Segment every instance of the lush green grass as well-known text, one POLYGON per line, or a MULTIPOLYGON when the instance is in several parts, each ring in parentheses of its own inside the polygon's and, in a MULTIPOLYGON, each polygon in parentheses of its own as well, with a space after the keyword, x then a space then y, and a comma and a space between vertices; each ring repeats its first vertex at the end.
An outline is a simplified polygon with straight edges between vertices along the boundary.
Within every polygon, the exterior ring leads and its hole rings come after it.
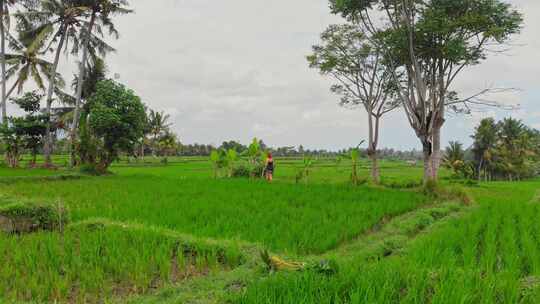
POLYGON ((0 191, 9 197, 0 201, 15 201, 27 199, 63 203, 70 211, 73 223, 64 233, 52 232, 18 236, 0 235, 0 264, 7 265, 0 270, 0 281, 12 280, 0 286, 0 299, 19 300, 93 302, 100 298, 110 298, 150 292, 154 289, 175 282, 171 268, 178 267, 176 272, 205 274, 209 271, 221 271, 235 266, 243 259, 234 240, 254 242, 272 250, 296 255, 320 253, 332 249, 364 232, 385 217, 397 215, 416 208, 428 201, 423 195, 410 191, 388 190, 364 186, 352 187, 346 184, 348 174, 331 166, 315 168, 313 177, 309 185, 292 183, 298 162, 283 165, 273 184, 245 179, 212 179, 211 166, 208 162, 199 160, 181 160, 168 165, 114 164, 111 176, 63 180, 37 179, 33 177, 72 173, 68 171, 20 170, 0 169, 1 174, 12 177, 9 182, 0 183, 0 191), (178 243, 184 244, 187 238, 197 254, 195 262, 178 255, 177 267, 172 261, 173 252, 178 243), (225 240, 210 244, 177 233, 225 240), (105 218, 106 225, 84 223, 96 217, 105 218), (317 174, 332 179, 332 184, 322 179, 317 174), (106 224, 112 220, 119 224, 106 224))
POLYGON ((37 168, 33 169, 28 169, 20 168, 14 169, 0 166, 0 181, 2 178, 23 177, 35 177, 52 176, 59 175, 68 174, 71 172, 64 170, 53 170, 37 168))
POLYGON ((11 184, 4 190, 12 195, 51 200, 61 200, 71 211, 74 221, 95 217, 104 217, 115 220, 143 223, 164 227, 195 235, 223 239, 240 239, 253 242, 259 242, 271 249, 296 253, 316 253, 331 249, 365 231, 385 216, 396 215, 413 209, 427 201, 422 195, 412 192, 340 185, 297 185, 286 183, 269 184, 245 179, 231 180, 217 180, 201 178, 175 178, 171 176, 170 167, 165 167, 163 175, 158 175, 161 168, 145 169, 157 175, 134 174, 130 168, 130 174, 102 177, 91 177, 78 180, 35 182, 23 181, 11 184))
POLYGON ((342 264, 337 276, 327 277, 309 272, 299 274, 291 273, 272 275, 253 284, 236 302, 241 303, 427 303, 538 303, 540 299, 540 232, 540 201, 534 199, 539 183, 534 181, 519 183, 500 183, 485 185, 471 191, 479 204, 468 216, 453 219, 420 237, 401 253, 378 261, 360 259, 355 262, 342 264))
POLYGON ((49 302, 58 301, 93 302, 114 296, 124 296, 136 293, 145 293, 166 283, 187 277, 230 268, 238 265, 241 259, 238 249, 233 246, 229 248, 186 239, 180 235, 157 229, 116 224, 105 221, 92 221, 71 227, 63 233, 53 233, 43 232, 20 236, 8 236, 0 235, 0 277, 0 298, 49 302))
MULTIPOLYGON (((277 159, 275 182, 271 184, 243 179, 212 179, 212 166, 203 158, 171 158, 168 165, 161 165, 158 159, 146 158, 150 164, 117 162, 111 168, 113 175, 69 180, 16 179, 0 184, 0 191, 12 197, 64 203, 69 208, 74 222, 64 233, 40 233, 22 236, 0 236, 0 270, 0 295, 0 299, 72 302, 88 302, 150 292, 168 285, 168 291, 145 302, 206 300, 215 286, 220 286, 216 294, 227 294, 232 302, 243 303, 540 303, 540 204, 537 191, 540 181, 480 184, 466 189, 475 201, 471 208, 450 204, 422 209, 430 200, 417 191, 368 186, 353 187, 349 185, 350 163, 344 160, 339 166, 332 160, 319 160, 314 167, 308 184, 295 184, 295 176, 301 165, 299 160, 277 159), (338 273, 328 276, 311 272, 266 274, 246 259, 256 258, 259 248, 267 248, 275 253, 299 260, 329 258, 335 259, 340 267, 338 273), (180 285, 172 285, 181 274, 208 275, 208 279, 184 281, 180 285), (195 297, 183 297, 178 293, 190 293, 189 288, 202 288, 195 297), (174 255, 177 244, 183 244, 187 254, 174 255), (248 285, 243 293, 229 284, 248 285), (409 212, 397 221, 388 223, 388 219, 409 212), (234 273, 226 280, 220 280, 224 273, 234 273), (243 242, 256 243, 245 250, 243 242), (198 252, 194 262, 188 252, 198 252), (219 241, 207 241, 206 236, 219 241)), ((381 170, 385 184, 398 187, 417 184, 422 174, 422 167, 411 167, 401 162, 383 161, 381 170)), ((35 176, 65 174, 70 171, 14 170, 0 168, 0 177, 35 176)), ((361 162, 360 174, 367 177, 368 164, 361 162)), ((443 169, 442 176, 447 178, 450 174, 443 169)))

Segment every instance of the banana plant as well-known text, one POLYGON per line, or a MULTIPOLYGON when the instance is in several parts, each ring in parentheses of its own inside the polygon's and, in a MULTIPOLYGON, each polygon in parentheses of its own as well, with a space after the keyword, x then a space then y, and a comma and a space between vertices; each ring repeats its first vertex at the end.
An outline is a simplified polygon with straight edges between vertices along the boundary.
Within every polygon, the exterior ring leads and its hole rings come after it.
POLYGON ((210 159, 212 163, 214 171, 214 178, 216 179, 218 176, 219 165, 220 159, 220 155, 218 151, 217 150, 213 150, 210 155, 210 159))
POLYGON ((258 138, 253 138, 252 142, 249 146, 247 151, 247 155, 249 160, 249 162, 252 168, 251 170, 252 172, 252 178, 256 177, 255 169, 256 169, 259 162, 263 155, 261 152, 261 149, 258 138))
POLYGON ((228 168, 229 170, 228 175, 230 179, 232 177, 235 163, 238 159, 238 155, 237 151, 233 149, 229 149, 227 152, 226 156, 228 168))
POLYGON ((260 146, 259 142, 257 138, 253 138, 252 143, 249 145, 248 150, 248 156, 251 162, 255 163, 260 153, 260 146))

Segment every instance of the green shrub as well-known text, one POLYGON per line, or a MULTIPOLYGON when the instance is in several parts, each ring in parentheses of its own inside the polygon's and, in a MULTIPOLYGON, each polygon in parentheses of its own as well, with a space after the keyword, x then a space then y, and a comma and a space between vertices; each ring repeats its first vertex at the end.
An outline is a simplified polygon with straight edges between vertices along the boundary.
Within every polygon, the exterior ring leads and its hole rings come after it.
POLYGON ((95 165, 91 164, 84 164, 79 167, 79 171, 84 174, 93 175, 99 175, 98 171, 97 170, 95 165))
POLYGON ((104 171, 98 167, 100 166, 92 163, 88 163, 86 164, 82 164, 79 168, 80 173, 88 175, 96 176, 105 175, 111 173, 108 171, 104 171))
POLYGON ((430 197, 436 200, 442 200, 447 201, 452 200, 456 200, 466 205, 472 204, 472 200, 465 190, 461 187, 443 187, 433 181, 428 181, 424 186, 423 191, 425 195, 430 197))
POLYGON ((56 206, 44 204, 28 203, 17 202, 5 205, 0 208, 0 230, 7 233, 26 233, 41 230, 62 230, 69 221, 69 215, 65 208, 60 205, 56 206))
POLYGON ((421 186, 421 182, 414 180, 405 180, 401 181, 398 181, 382 182, 382 186, 383 185, 390 188, 397 189, 408 189, 417 188, 421 186))
POLYGON ((261 173, 262 173, 264 169, 264 165, 251 166, 243 165, 238 165, 238 166, 233 167, 231 176, 237 178, 241 177, 242 178, 248 178, 252 177, 256 178, 260 178, 262 177, 261 173))
POLYGON ((232 171, 232 177, 238 178, 240 177, 249 178, 251 173, 250 169, 246 166, 244 165, 240 165, 235 167, 234 167, 232 171))
POLYGON ((254 166, 253 165, 251 169, 252 175, 255 178, 260 178, 264 177, 262 175, 264 168, 265 170, 265 165, 263 164, 258 164, 254 166))

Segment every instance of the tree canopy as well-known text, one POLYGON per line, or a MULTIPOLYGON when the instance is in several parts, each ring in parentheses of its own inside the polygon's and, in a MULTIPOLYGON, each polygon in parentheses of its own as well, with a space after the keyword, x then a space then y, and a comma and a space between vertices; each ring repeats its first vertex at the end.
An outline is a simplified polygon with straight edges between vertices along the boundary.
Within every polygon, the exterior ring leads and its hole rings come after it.
POLYGON ((83 117, 85 118, 84 128, 80 128, 84 134, 81 135, 82 141, 87 141, 81 144, 85 150, 85 161, 94 161, 98 171, 103 171, 117 158, 120 151, 128 151, 133 150, 135 146, 143 135, 146 124, 146 116, 144 106, 139 97, 131 90, 122 85, 111 80, 104 80, 97 83, 96 92, 90 97, 83 117), (93 151, 87 146, 94 146, 93 151), (87 155, 92 152, 96 155, 87 155))

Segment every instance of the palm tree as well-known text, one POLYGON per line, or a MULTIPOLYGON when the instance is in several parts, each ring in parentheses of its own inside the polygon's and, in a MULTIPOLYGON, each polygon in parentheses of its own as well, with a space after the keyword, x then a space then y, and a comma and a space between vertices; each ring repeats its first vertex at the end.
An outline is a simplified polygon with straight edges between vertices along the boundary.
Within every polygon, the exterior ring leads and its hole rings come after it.
MULTIPOLYGON (((76 74, 72 84, 72 88, 76 90, 81 86, 81 99, 85 100, 91 96, 95 92, 97 83, 102 80, 105 80, 108 69, 106 64, 104 60, 98 57, 99 58, 94 58, 86 63, 85 70, 82 83, 79 82, 80 77, 76 74)), ((76 96, 72 96, 73 99, 74 105, 76 96)))
POLYGON ((483 177, 488 180, 488 167, 492 166, 493 157, 498 138, 499 126, 493 118, 486 118, 481 121, 479 125, 475 129, 475 133, 472 137, 474 141, 472 150, 474 157, 476 174, 479 180, 483 177))
MULTIPOLYGON (((32 29, 24 32, 22 36, 23 40, 27 39, 32 40, 42 36, 51 37, 51 41, 47 49, 52 49, 52 45, 56 42, 55 55, 53 65, 50 71, 50 75, 56 75, 61 52, 70 50, 72 54, 78 53, 80 49, 80 44, 79 29, 86 23, 84 19, 88 15, 89 8, 80 5, 82 1, 42 0, 40 3, 40 10, 31 9, 24 13, 17 16, 20 22, 30 25, 32 25, 32 29), (71 48, 67 47, 72 43, 71 48)), ((55 78, 50 77, 49 87, 48 87, 46 103, 46 114, 49 118, 47 124, 46 138, 44 147, 45 165, 50 167, 52 150, 51 115, 52 97, 56 90, 56 83, 55 78)), ((105 53, 114 49, 97 36, 90 33, 88 40, 91 47, 101 53, 105 53)))
POLYGON ((156 150, 156 144, 157 146, 159 136, 163 133, 169 130, 170 126, 173 125, 169 122, 170 116, 162 111, 158 112, 150 109, 149 118, 149 122, 150 132, 153 136, 153 142, 154 140, 153 148, 153 152, 155 156, 156 150))
POLYGON ((514 141, 516 140, 526 131, 525 126, 521 120, 510 118, 504 118, 504 120, 499 123, 499 136, 503 142, 504 145, 508 146, 509 149, 513 149, 515 144, 514 141))
MULTIPOLYGON (((44 56, 45 36, 41 36, 33 40, 19 41, 9 36, 10 43, 10 47, 15 53, 5 55, 6 63, 10 66, 6 74, 6 80, 10 80, 15 75, 16 79, 11 88, 7 93, 5 99, 9 98, 16 88, 19 95, 30 76, 40 90, 46 91, 44 79, 49 80, 53 64, 46 60, 42 59, 42 54, 44 56)), ((64 82, 60 74, 56 73, 56 83, 63 88, 64 82)))
POLYGON ((52 147, 51 118, 51 113, 52 99, 56 86, 55 78, 51 76, 56 74, 61 53, 69 39, 74 39, 74 33, 79 25, 79 19, 85 10, 68 3, 58 0, 42 0, 40 10, 31 10, 18 16, 20 22, 28 25, 27 28, 37 23, 37 26, 24 32, 22 41, 38 39, 36 37, 47 37, 52 36, 52 40, 50 44, 47 48, 52 48, 52 43, 57 42, 54 60, 50 73, 50 77, 49 86, 47 91, 46 106, 47 123, 44 149, 45 165, 49 167, 52 163, 51 159, 52 147))
POLYGON ((448 168, 453 170, 456 175, 458 172, 465 164, 465 152, 463 149, 463 144, 459 142, 455 141, 450 141, 448 147, 447 147, 443 156, 443 162, 444 166, 448 168))
POLYGON ((6 58, 5 54, 6 48, 5 46, 6 42, 6 25, 5 21, 9 20, 9 6, 16 2, 13 0, 0 0, 0 14, 1 18, 0 23, 0 50, 1 72, 2 76, 1 81, 1 95, 0 99, 2 111, 2 122, 7 125, 6 94, 6 58))
MULTIPOLYGON (((81 0, 80 3, 90 11, 90 19, 85 28, 81 33, 83 50, 82 59, 79 64, 79 70, 78 79, 82 79, 85 74, 85 68, 89 52, 95 53, 94 49, 90 49, 90 44, 91 34, 94 30, 96 24, 98 27, 98 31, 102 33, 101 27, 106 27, 111 34, 116 38, 118 38, 118 33, 109 16, 116 14, 126 14, 132 12, 132 11, 124 7, 128 5, 127 0, 81 0)), ((83 82, 81 81, 77 84, 75 100, 75 107, 73 115, 73 120, 71 134, 71 147, 73 148, 75 144, 78 124, 79 120, 79 112, 82 96, 83 98, 83 82)), ((74 154, 72 150, 71 162, 73 166, 75 162, 74 154)))
POLYGON ((5 125, 7 122, 7 113, 6 102, 7 98, 6 87, 7 82, 6 69, 6 39, 9 35, 10 19, 10 15, 9 11, 11 6, 13 6, 17 3, 20 3, 24 5, 31 5, 33 1, 17 0, 0 0, 0 67, 1 77, 0 102, 0 106, 2 109, 2 121, 5 125))
MULTIPOLYGON (((89 98, 96 90, 96 86, 99 81, 106 79, 107 67, 104 61, 100 58, 95 58, 88 62, 85 71, 84 77, 81 78, 76 75, 72 83, 72 88, 77 88, 81 87, 81 95, 83 99, 89 98)), ((69 142, 69 146, 71 158, 70 162, 72 167, 77 166, 77 159, 76 155, 77 151, 77 146, 74 140, 75 136, 80 135, 77 128, 74 127, 75 121, 79 121, 74 118, 79 115, 77 107, 73 107, 64 117, 65 125, 69 126, 71 141, 69 142), (71 121, 71 127, 69 124, 71 121)), ((66 94, 64 96, 64 100, 71 105, 76 105, 76 97, 66 94)))

